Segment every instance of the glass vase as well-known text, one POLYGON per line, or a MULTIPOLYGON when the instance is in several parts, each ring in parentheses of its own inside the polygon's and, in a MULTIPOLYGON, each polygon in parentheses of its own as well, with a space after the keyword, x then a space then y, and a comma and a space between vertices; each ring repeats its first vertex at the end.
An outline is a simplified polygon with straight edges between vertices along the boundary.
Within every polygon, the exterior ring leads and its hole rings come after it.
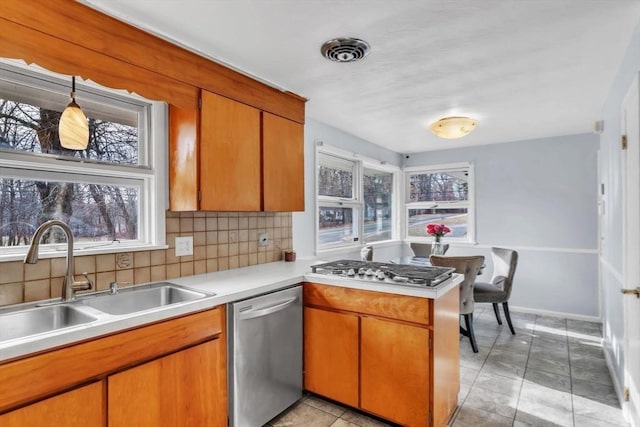
POLYGON ((443 243, 439 240, 437 240, 431 244, 431 255, 437 255, 441 256, 445 254, 445 247, 443 243))

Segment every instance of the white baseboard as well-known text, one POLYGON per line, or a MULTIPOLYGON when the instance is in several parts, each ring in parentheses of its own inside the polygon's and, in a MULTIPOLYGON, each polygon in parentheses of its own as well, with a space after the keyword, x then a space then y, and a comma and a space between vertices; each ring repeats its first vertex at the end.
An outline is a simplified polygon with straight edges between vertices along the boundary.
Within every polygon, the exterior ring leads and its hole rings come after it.
POLYGON ((620 381, 615 374, 616 372, 614 366, 612 357, 608 350, 611 346, 606 343, 603 343, 603 350, 605 357, 606 364, 608 368, 613 384, 618 399, 622 406, 624 406, 624 385, 620 381))
POLYGON ((552 311, 546 310, 536 309, 525 307, 513 306, 509 305, 510 311, 540 315, 577 320, 599 323, 603 323, 599 316, 593 316, 583 315, 572 313, 568 313, 552 311))

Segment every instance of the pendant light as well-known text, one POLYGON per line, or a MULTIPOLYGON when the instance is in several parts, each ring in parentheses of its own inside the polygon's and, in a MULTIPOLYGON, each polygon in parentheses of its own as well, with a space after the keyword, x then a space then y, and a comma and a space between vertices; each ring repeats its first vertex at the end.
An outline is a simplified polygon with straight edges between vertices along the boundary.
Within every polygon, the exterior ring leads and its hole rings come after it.
POLYGON ((439 137, 449 139, 454 139, 464 137, 473 131, 477 124, 477 120, 467 117, 445 117, 433 123, 429 126, 432 132, 439 137))
POLYGON ((62 147, 73 150, 82 150, 87 149, 89 137, 89 128, 87 118, 80 107, 75 100, 75 76, 72 76, 72 82, 71 101, 67 106, 60 117, 59 128, 59 136, 62 147))

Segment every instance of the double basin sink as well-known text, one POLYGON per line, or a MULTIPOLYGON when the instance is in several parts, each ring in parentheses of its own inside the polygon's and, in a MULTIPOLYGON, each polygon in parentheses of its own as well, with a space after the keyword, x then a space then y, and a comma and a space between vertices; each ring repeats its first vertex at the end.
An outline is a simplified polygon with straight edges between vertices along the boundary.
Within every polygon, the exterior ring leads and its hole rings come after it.
POLYGON ((151 284, 120 289, 115 293, 101 292, 79 296, 76 300, 69 302, 50 303, 39 306, 32 304, 23 309, 13 310, 6 312, 0 311, 0 343, 7 341, 26 338, 40 334, 52 333, 60 330, 90 323, 103 319, 119 316, 133 315, 137 313, 158 310, 170 305, 197 300, 216 295, 208 292, 197 291, 167 282, 160 282, 151 284))

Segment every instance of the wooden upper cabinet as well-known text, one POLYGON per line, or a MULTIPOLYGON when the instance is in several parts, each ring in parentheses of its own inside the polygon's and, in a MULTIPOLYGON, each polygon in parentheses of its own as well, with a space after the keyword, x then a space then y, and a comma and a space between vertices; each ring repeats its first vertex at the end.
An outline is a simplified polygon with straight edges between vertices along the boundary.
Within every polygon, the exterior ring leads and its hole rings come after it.
POLYGON ((169 161, 170 211, 251 211, 289 212, 304 210, 304 126, 300 124, 210 92, 201 91, 201 111, 171 106, 169 112, 169 161))
POLYGON ((261 211, 261 161, 260 138, 260 110, 206 91, 202 91, 202 104, 200 120, 200 188, 201 194, 200 209, 207 211, 261 211))
POLYGON ((198 121, 199 111, 195 109, 186 109, 171 105, 169 111, 169 187, 170 210, 175 211, 198 211, 199 170, 198 165, 198 121))
POLYGON ((263 211, 304 211, 304 127, 300 124, 266 112, 263 115, 262 131, 263 177, 263 196, 264 200, 263 211))

